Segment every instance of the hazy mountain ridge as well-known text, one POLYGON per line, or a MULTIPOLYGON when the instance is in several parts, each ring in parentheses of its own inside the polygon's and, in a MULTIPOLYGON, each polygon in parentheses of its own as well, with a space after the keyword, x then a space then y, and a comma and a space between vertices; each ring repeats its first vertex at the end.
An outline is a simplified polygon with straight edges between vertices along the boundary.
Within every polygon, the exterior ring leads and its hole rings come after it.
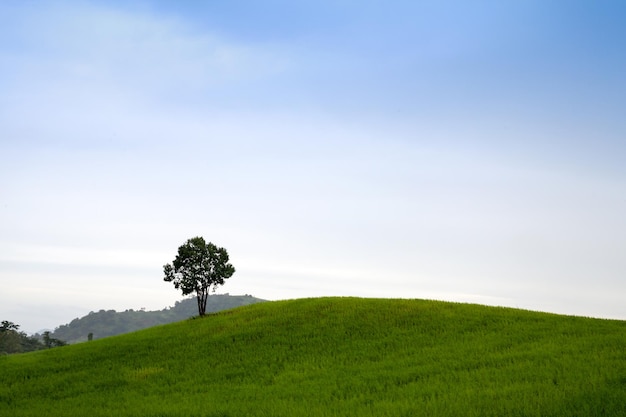
MULTIPOLYGON (((100 310, 96 312, 91 312, 87 315, 73 320, 69 323, 61 325, 51 332, 52 337, 71 343, 87 341, 90 333, 96 339, 107 337, 139 330, 158 325, 170 323, 186 319, 198 315, 197 299, 193 297, 176 302, 174 306, 152 311, 136 310, 131 309, 121 312, 113 310, 100 310)), ((206 312, 209 313, 266 301, 249 295, 216 294, 208 296, 206 312)))

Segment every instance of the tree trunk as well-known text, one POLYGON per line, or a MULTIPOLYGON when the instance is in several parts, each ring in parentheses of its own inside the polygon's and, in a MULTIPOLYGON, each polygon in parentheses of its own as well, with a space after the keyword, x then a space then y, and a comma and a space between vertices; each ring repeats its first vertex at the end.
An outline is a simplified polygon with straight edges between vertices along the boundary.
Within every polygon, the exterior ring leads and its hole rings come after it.
POLYGON ((208 289, 202 289, 204 290, 199 290, 197 293, 197 300, 199 316, 204 316, 206 312, 206 308, 208 293, 208 289))

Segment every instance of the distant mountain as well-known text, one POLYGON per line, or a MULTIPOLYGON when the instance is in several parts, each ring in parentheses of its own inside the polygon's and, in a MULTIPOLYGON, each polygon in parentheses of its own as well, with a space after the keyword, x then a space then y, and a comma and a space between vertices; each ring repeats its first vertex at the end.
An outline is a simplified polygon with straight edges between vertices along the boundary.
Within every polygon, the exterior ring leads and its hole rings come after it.
MULTIPOLYGON (((97 312, 92 312, 81 318, 76 318, 69 323, 60 326, 50 333, 53 338, 72 343, 87 341, 91 333, 94 340, 101 338, 135 331, 157 325, 170 323, 186 319, 198 315, 197 299, 193 297, 178 302, 172 307, 154 311, 134 310, 130 309, 123 312, 117 312, 113 310, 101 310, 97 312)), ((209 313, 266 301, 249 295, 241 295, 217 294, 208 296, 206 312, 209 313)))

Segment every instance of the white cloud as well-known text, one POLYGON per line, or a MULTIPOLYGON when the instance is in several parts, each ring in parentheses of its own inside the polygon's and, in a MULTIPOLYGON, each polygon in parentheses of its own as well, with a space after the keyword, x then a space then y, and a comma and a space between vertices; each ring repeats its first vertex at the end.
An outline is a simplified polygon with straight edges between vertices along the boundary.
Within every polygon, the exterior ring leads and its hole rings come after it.
POLYGON ((23 18, 20 36, 26 38, 27 49, 16 56, 25 58, 24 65, 35 73, 48 72, 51 78, 93 82, 107 81, 118 84, 126 89, 147 88, 162 90, 185 88, 199 88, 283 71, 289 60, 274 44, 243 44, 212 34, 211 28, 189 29, 184 22, 164 15, 139 14, 99 5, 42 7, 36 14, 29 14, 23 18))
POLYGON ((26 244, 18 244, 14 242, 0 242, 0 262, 15 263, 31 263, 36 259, 35 263, 84 266, 90 266, 95 269, 106 266, 123 268, 130 267, 142 267, 157 263, 164 258, 166 254, 150 251, 130 250, 126 248, 114 249, 107 248, 103 249, 98 249, 91 246, 86 248, 76 247, 49 246, 26 244))
POLYGON ((280 75, 290 66, 288 55, 280 46, 268 44, 243 44, 211 34, 210 28, 203 32, 186 29, 183 22, 161 16, 126 12, 94 5, 45 6, 32 13, 19 14, 15 17, 23 24, 7 35, 23 46, 19 52, 0 51, 11 65, 2 67, 0 72, 8 82, 3 86, 3 97, 0 101, 0 117, 3 121, 3 136, 13 141, 75 145, 151 142, 151 135, 172 118, 180 116, 181 109, 192 106, 212 111, 219 109, 227 95, 245 94, 250 82, 280 75))

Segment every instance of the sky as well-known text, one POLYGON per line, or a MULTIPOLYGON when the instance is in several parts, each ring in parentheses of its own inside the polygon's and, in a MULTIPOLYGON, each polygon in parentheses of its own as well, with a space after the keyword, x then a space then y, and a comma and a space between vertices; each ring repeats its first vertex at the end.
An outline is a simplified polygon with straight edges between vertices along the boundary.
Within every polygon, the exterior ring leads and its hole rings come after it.
POLYGON ((0 319, 15 322, 28 333, 54 328, 95 310, 163 309, 183 297, 163 276, 163 265, 171 262, 184 241, 198 235, 228 250, 236 272, 217 293, 250 294, 267 300, 327 296, 437 299, 626 320, 626 4, 621 1, 532 0, 492 1, 197 1, 0 1, 0 319))

